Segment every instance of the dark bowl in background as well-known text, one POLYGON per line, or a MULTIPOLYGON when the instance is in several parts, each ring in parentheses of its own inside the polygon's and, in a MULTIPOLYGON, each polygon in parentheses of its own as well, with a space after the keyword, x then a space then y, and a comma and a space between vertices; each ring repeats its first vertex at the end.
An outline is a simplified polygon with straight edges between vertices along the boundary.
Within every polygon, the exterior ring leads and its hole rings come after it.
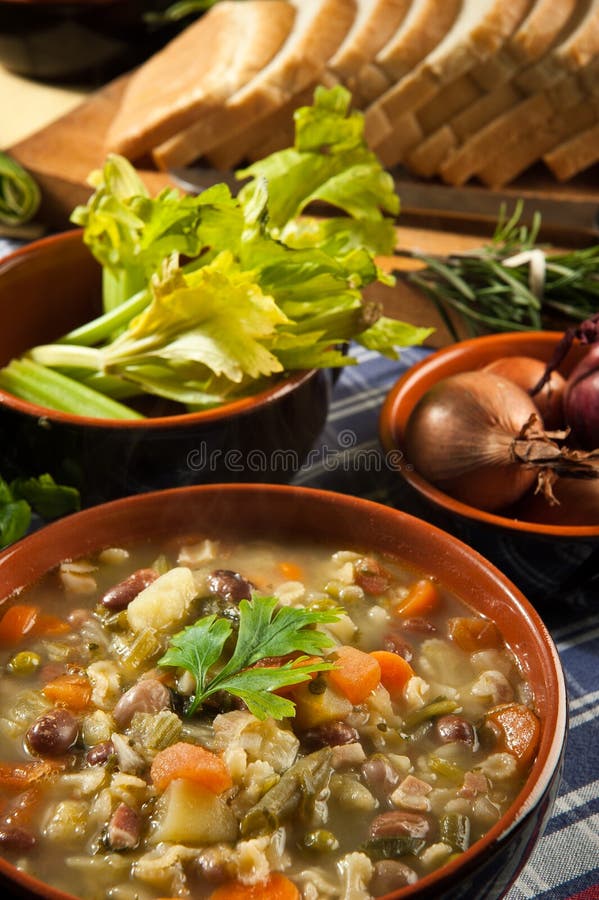
POLYGON ((150 12, 163 12, 170 4, 170 0, 68 0, 0 0, 0 63, 17 74, 40 80, 99 84, 107 79, 132 68, 158 49, 181 28, 181 23, 162 25, 149 23, 144 16, 150 12))
MULTIPOLYGON (((381 410, 380 423, 381 441, 386 451, 399 451, 402 457, 397 467, 405 483, 407 504, 415 511, 474 547, 502 570, 535 602, 560 603, 565 593, 585 583, 599 573, 599 525, 570 526, 529 522, 502 514, 483 511, 455 499, 430 483, 417 472, 417 460, 410 460, 404 453, 404 434, 409 417, 420 398, 437 382, 456 373, 482 368, 493 360, 507 356, 530 356, 548 361, 562 333, 555 332, 519 332, 487 335, 459 342, 433 354, 409 370, 391 389, 381 410)), ((560 371, 566 377, 588 349, 578 345, 571 349, 560 371)))
MULTIPOLYGON (((420 572, 427 572, 478 612, 494 620, 519 661, 523 675, 533 688, 541 729, 539 750, 528 777, 515 801, 485 836, 451 862, 414 884, 385 896, 389 900, 499 900, 524 866, 548 819, 558 789, 567 730, 567 703, 564 679, 557 651, 539 615, 523 596, 497 569, 466 545, 425 522, 394 509, 343 494, 287 486, 228 484, 196 487, 127 498, 65 518, 26 538, 0 555, 1 599, 24 589, 66 558, 77 558, 106 547, 127 545, 192 534, 229 539, 257 538, 309 542, 331 547, 375 551, 394 557, 420 572)), ((0 857, 0 878, 10 890, 19 889, 24 895, 52 900, 74 900, 71 896, 43 885, 33 877, 13 867, 0 857)))
MULTIPOLYGON (((333 379, 330 369, 295 373, 260 393, 211 410, 175 415, 160 415, 134 420, 97 419, 66 414, 28 403, 0 390, 0 471, 5 476, 50 472, 55 478, 80 488, 84 506, 130 494, 169 487, 220 481, 289 481, 305 459, 326 421, 333 379)), ((101 270, 82 240, 82 231, 71 231, 32 243, 0 262, 0 367, 36 344, 51 341, 100 312, 101 270)))

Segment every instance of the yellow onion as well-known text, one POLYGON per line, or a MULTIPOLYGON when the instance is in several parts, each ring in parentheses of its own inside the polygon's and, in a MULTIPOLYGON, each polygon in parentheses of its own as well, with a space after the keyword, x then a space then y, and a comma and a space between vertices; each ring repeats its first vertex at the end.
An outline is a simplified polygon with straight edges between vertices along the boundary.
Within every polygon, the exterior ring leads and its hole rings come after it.
POLYGON ((566 478, 558 478, 552 489, 558 504, 553 506, 541 493, 527 495, 518 505, 514 513, 516 518, 526 521, 544 524, 571 526, 599 526, 599 479, 566 478))
POLYGON ((485 371, 458 373, 437 383, 421 398, 408 420, 405 437, 407 457, 423 477, 458 500, 483 510, 494 511, 515 503, 530 489, 538 474, 538 469, 513 461, 511 450, 514 440, 533 414, 538 414, 537 408, 526 392, 507 379, 485 371))
MULTIPOLYGON (((546 363, 533 357, 523 356, 500 357, 483 368, 484 370, 501 376, 516 384, 528 393, 539 383, 546 369, 546 363)), ((553 371, 541 390, 534 397, 534 402, 543 420, 545 427, 550 429, 562 427, 563 422, 563 394, 565 386, 565 380, 559 372, 553 371)))

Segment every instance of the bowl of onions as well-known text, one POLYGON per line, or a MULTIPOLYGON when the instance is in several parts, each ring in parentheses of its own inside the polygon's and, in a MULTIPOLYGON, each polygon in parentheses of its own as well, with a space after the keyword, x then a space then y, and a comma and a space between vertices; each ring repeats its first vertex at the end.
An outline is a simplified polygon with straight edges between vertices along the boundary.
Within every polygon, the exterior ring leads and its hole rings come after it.
POLYGON ((397 466, 407 487, 401 501, 456 534, 489 557, 535 598, 560 597, 563 591, 596 574, 599 542, 599 344, 591 345, 599 330, 596 316, 586 328, 573 329, 564 336, 556 332, 525 332, 488 335, 459 342, 428 357, 397 382, 387 396, 380 418, 381 439, 386 451, 401 451, 401 463, 397 466), (550 361, 555 367, 541 391, 531 395, 543 377, 550 361))

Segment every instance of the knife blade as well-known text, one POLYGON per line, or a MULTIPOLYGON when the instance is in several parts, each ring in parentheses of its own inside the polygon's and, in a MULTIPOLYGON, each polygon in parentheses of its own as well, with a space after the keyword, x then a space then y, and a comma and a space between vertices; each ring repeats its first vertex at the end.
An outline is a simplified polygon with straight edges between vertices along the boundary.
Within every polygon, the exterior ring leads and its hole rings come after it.
POLYGON ((569 231, 590 235, 599 235, 599 202, 573 196, 548 197, 545 193, 536 195, 535 191, 514 189, 493 190, 480 186, 458 187, 415 181, 399 178, 395 183, 401 202, 401 210, 403 214, 424 215, 467 222, 496 223, 502 209, 509 219, 520 203, 522 207, 521 223, 530 225, 536 212, 540 214, 543 229, 565 232, 569 231))
MULTIPOLYGON (((553 197, 527 190, 513 189, 493 190, 479 186, 458 187, 414 180, 399 175, 394 182, 401 201, 401 215, 420 218, 425 217, 448 220, 465 224, 472 223, 492 225, 496 223, 502 210, 508 218, 516 211, 518 204, 522 205, 521 224, 530 225, 536 212, 541 215, 543 230, 575 233, 589 237, 599 235, 599 205, 597 201, 577 197, 572 195, 553 197)), ((183 189, 193 193, 199 193, 217 183, 226 183, 235 195, 244 182, 236 179, 233 174, 199 166, 170 169, 169 174, 183 189)))

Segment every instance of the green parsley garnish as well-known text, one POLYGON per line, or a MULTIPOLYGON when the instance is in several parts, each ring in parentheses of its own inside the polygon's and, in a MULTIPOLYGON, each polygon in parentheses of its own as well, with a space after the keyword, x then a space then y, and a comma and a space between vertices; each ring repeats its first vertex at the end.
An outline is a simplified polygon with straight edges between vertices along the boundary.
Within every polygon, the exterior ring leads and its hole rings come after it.
POLYGON ((196 688, 188 712, 189 716, 217 691, 226 691, 242 699, 253 714, 260 719, 271 717, 278 719, 295 715, 295 706, 292 701, 273 693, 277 689, 307 681, 312 673, 330 670, 334 663, 308 661, 308 656, 319 655, 335 643, 325 632, 316 630, 313 626, 337 621, 342 611, 338 609, 320 611, 290 607, 277 608, 277 597, 256 596, 251 600, 242 600, 239 605, 239 627, 234 652, 220 669, 216 668, 221 659, 225 645, 233 630, 229 620, 213 615, 207 616, 172 636, 168 650, 157 664, 185 668, 196 679, 196 688), (299 651, 305 655, 276 667, 255 667, 261 660, 288 655, 299 651))

